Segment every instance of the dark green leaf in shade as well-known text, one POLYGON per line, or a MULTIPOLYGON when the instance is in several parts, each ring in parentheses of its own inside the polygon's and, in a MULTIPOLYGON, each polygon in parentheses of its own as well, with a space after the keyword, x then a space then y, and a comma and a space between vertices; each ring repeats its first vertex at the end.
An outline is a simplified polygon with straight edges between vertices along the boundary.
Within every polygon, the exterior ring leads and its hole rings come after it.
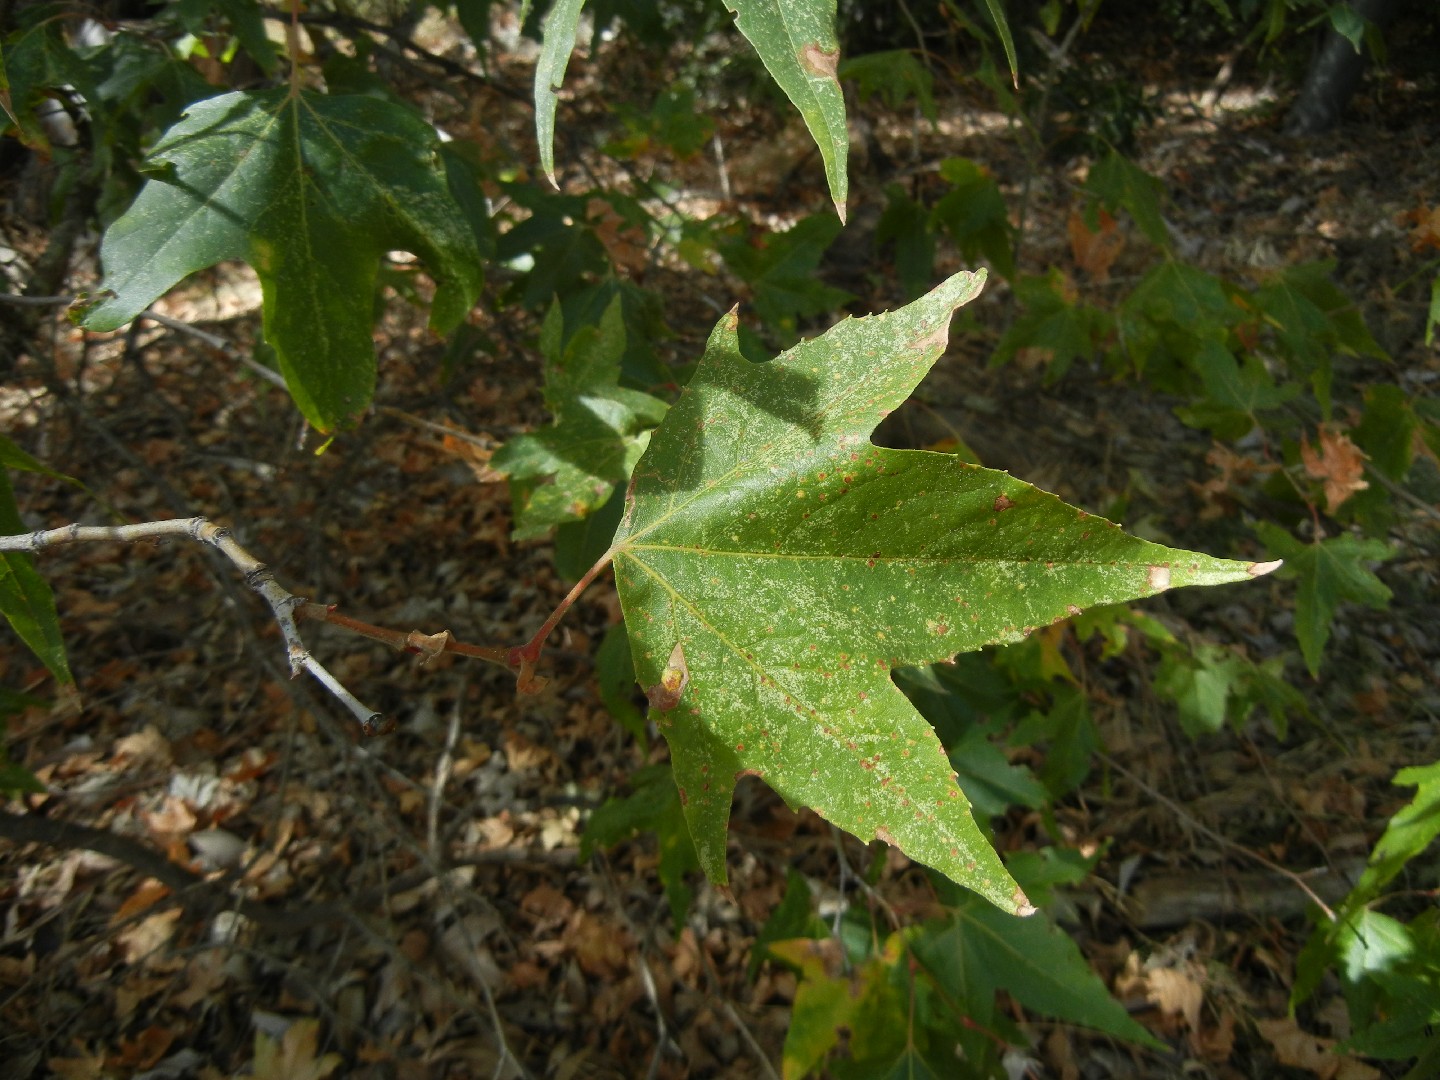
POLYGON ((1391 597, 1391 590, 1365 565, 1390 559, 1396 553, 1385 542, 1346 534, 1315 543, 1304 543, 1273 523, 1260 522, 1257 530, 1266 548, 1286 562, 1282 577, 1297 580, 1295 630, 1302 654, 1312 676, 1319 677, 1321 659, 1338 606, 1343 601, 1362 603, 1374 609, 1385 608, 1391 597))
POLYGON ((1353 432, 1353 439, 1368 456, 1372 464, 1391 480, 1403 481, 1413 461, 1415 434, 1420 423, 1404 390, 1393 384, 1378 384, 1365 390, 1365 409, 1360 422, 1353 432))
POLYGON ((655 831, 660 855, 658 871, 676 926, 682 925, 691 901, 691 892, 685 877, 699 867, 694 847, 680 811, 680 802, 671 771, 663 765, 641 768, 631 779, 632 794, 609 799, 592 813, 581 839, 581 859, 587 859, 595 846, 608 847, 633 838, 645 831, 655 831))
POLYGON ((1206 371, 1224 362, 1213 346, 1224 341, 1230 326, 1238 321, 1242 313, 1230 299, 1219 279, 1189 264, 1166 260, 1148 273, 1121 305, 1117 322, 1119 335, 1135 372, 1164 376, 1169 366, 1187 364, 1195 367, 1204 379, 1206 371))
POLYGON ((375 362, 372 332, 376 271, 385 252, 400 249, 419 254, 438 283, 429 321, 438 332, 448 332, 460 322, 477 297, 482 276, 474 232, 448 189, 435 131, 414 113, 388 102, 361 96, 328 97, 280 90, 232 93, 194 104, 150 153, 152 176, 129 211, 107 230, 102 249, 105 293, 84 319, 91 330, 111 330, 123 325, 188 274, 226 259, 244 259, 254 267, 262 284, 264 332, 297 405, 323 433, 356 421, 374 394, 375 362))
POLYGON ((788 966, 794 966, 787 958, 769 952, 768 947, 771 943, 803 938, 822 939, 830 935, 830 927, 815 914, 813 898, 804 876, 790 867, 787 871, 785 894, 755 938, 748 968, 749 977, 753 978, 763 960, 772 958, 788 966))
POLYGON ((1066 284, 1058 270, 1044 276, 1022 276, 1015 284, 1016 296, 1025 309, 1023 317, 1015 319, 1000 341, 991 360, 992 366, 998 366, 1014 358, 1022 349, 1039 351, 1047 361, 1047 379, 1053 381, 1061 378, 1075 361, 1087 362, 1095 355, 1103 339, 1109 332, 1112 318, 1108 313, 1067 296, 1066 284))
POLYGON ((1158 1050, 1162 1045, 1114 999, 1071 939, 1042 916, 1021 920, 970 898, 963 900, 943 928, 915 938, 912 952, 939 986, 956 1002, 989 1001, 998 990, 1006 991, 1023 1006, 1042 1015, 1085 1026, 1158 1050))
POLYGON ((1092 167, 1086 180, 1085 187, 1104 208, 1113 212, 1119 209, 1126 210, 1149 241, 1161 249, 1168 250, 1171 244, 1161 209, 1161 201, 1165 192, 1164 183, 1113 150, 1092 167))
POLYGON ((562 345, 564 316, 558 303, 552 307, 542 327, 541 350, 546 359, 544 399, 556 418, 553 426, 508 441, 490 460, 493 468, 510 476, 515 507, 514 535, 518 539, 534 539, 560 523, 582 519, 606 503, 617 484, 624 484, 648 442, 649 432, 664 417, 665 403, 650 395, 618 385, 626 339, 620 298, 614 298, 597 326, 582 327, 562 345))
POLYGON ((646 721, 635 701, 636 683, 628 636, 622 622, 609 628, 595 656, 595 676, 599 686, 601 699, 614 719, 644 747, 648 747, 646 721))
MULTIPOLYGON (((12 629, 36 655, 59 682, 68 684, 74 681, 69 668, 53 595, 48 585, 35 569, 32 557, 24 552, 0 552, 0 609, 12 629)), ((21 520, 7 472, 0 467, 0 535, 17 535, 28 531, 21 520)), ((6 458, 24 454, 0 436, 0 442, 10 447, 6 458)))
POLYGON ((797 319, 831 313, 852 298, 850 294, 826 285, 817 278, 816 271, 823 255, 840 231, 842 224, 827 215, 812 215, 783 232, 768 234, 754 244, 747 238, 729 238, 718 243, 718 250, 731 270, 751 287, 753 309, 766 324, 792 341, 797 331, 797 319))
POLYGON ((1010 223, 1008 210, 994 178, 984 166, 967 158, 948 158, 941 162, 940 174, 952 188, 936 205, 931 214, 932 223, 944 228, 965 258, 971 260, 982 257, 990 261, 995 270, 1008 279, 1014 279, 1014 231, 1010 223))
POLYGON ((10 799, 26 793, 43 793, 46 789, 30 770, 20 764, 11 761, 5 741, 7 719, 26 708, 47 704, 41 698, 0 687, 0 799, 10 799))
POLYGON ((569 582, 578 582, 606 553, 623 514, 624 502, 624 486, 617 484, 606 502, 598 509, 577 520, 563 522, 555 530, 554 564, 558 573, 569 582))
POLYGON ((21 449, 7 437, 0 433, 0 469, 6 468, 35 473, 79 487, 84 486, 78 481, 49 467, 21 449))
POLYGON ((929 212, 919 203, 911 198, 900 185, 888 185, 886 189, 887 204, 878 223, 875 238, 877 245, 894 242, 894 262, 906 301, 913 299, 927 291, 934 278, 935 238, 929 224, 929 212))
POLYGON ((731 795, 739 774, 757 774, 793 805, 805 805, 864 840, 882 838, 1011 912, 1030 908, 973 821, 941 742, 889 677, 895 667, 932 663, 992 643, 1011 641, 1089 606, 1150 595, 1175 586, 1246 580, 1273 567, 1221 560, 1143 542, 1020 481, 943 454, 878 448, 866 438, 884 416, 903 402, 945 348, 952 312, 979 293, 984 274, 960 273, 903 310, 843 323, 763 365, 740 356, 735 315, 720 320, 695 374, 638 463, 612 557, 640 685, 669 705, 650 714, 668 740, 682 803, 705 872, 722 883, 731 795))
POLYGON ((849 144, 843 93, 836 74, 841 52, 835 33, 836 0, 725 0, 725 7, 734 13, 737 27, 755 49, 768 72, 800 113, 820 152, 832 198, 841 222, 845 221, 848 190, 847 163, 849 144))
POLYGON ((852 80, 861 103, 879 95, 889 109, 898 110, 913 99, 920 113, 934 125, 937 115, 933 94, 933 76, 924 63, 909 50, 888 50, 845 59, 838 68, 841 80, 852 80))
POLYGON ((1389 358, 1370 334, 1353 302, 1331 280, 1334 263, 1324 262, 1287 267, 1255 292, 1251 300, 1275 334, 1276 341, 1295 374, 1308 377, 1326 419, 1331 415, 1331 385, 1333 377, 1333 353, 1367 357, 1380 361, 1389 358))

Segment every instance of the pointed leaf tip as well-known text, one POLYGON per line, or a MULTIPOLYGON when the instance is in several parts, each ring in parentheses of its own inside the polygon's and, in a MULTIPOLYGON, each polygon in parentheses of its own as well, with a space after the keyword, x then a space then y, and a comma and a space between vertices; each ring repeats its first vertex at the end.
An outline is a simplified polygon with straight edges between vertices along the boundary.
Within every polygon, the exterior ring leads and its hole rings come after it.
POLYGON ((1276 559, 1272 561, 1257 563, 1252 563, 1247 566, 1247 573, 1252 577, 1258 577, 1268 575, 1277 569, 1283 564, 1283 560, 1276 559))

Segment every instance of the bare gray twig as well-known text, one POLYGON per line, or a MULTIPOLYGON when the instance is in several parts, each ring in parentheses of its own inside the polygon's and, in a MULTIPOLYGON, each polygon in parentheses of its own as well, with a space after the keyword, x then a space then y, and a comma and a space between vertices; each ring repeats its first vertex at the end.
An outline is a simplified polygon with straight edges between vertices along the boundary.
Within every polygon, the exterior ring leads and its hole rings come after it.
POLYGON ((227 557, 240 571, 247 586, 262 597, 270 608, 284 640, 292 678, 304 669, 312 675, 354 715, 367 736, 381 731, 384 715, 366 707, 312 656, 306 648, 296 625, 293 611, 306 601, 292 594, 278 583, 267 566, 253 556, 235 540, 229 529, 213 524, 203 516, 181 519, 169 519, 122 526, 83 526, 76 524, 55 529, 0 537, 0 551, 35 552, 56 544, 87 541, 111 541, 130 542, 174 536, 181 536, 210 545, 227 557))

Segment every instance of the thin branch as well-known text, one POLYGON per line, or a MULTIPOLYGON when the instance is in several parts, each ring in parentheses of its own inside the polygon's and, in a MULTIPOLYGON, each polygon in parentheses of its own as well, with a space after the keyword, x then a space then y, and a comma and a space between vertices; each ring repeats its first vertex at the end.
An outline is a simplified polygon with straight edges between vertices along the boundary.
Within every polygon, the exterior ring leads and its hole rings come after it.
POLYGON ((83 526, 76 524, 56 529, 0 537, 0 551, 36 552, 57 544, 86 541, 113 541, 130 542, 174 536, 182 536, 211 546, 227 557, 242 573, 245 584, 264 599, 270 608, 284 640, 292 678, 304 669, 316 678, 355 716, 365 734, 374 735, 382 729, 383 715, 364 706, 308 652, 296 626, 293 611, 305 601, 279 585, 266 565, 247 552, 232 536, 229 529, 215 525, 202 516, 183 519, 172 519, 121 526, 83 526))
POLYGON ((387 731, 385 715, 367 708, 309 653, 296 626, 296 616, 326 622, 428 660, 448 652, 500 665, 516 673, 518 693, 537 694, 547 681, 534 673, 546 639, 583 590, 611 560, 608 552, 581 578, 527 644, 509 647, 473 645, 456 640, 447 629, 428 635, 418 630, 396 631, 339 614, 334 605, 317 604, 292 594, 277 582, 268 567, 236 542, 228 528, 217 526, 204 517, 168 519, 121 526, 71 526, 0 537, 0 551, 36 552, 55 544, 85 541, 133 542, 179 535, 210 545, 227 557, 241 572, 246 585, 265 599, 283 635, 292 678, 306 670, 355 716, 367 736, 387 731))
MULTIPOLYGON (((255 360, 224 339, 201 329, 188 322, 164 315, 151 309, 146 309, 135 316, 133 322, 148 320, 172 330, 196 338, 233 360, 241 364, 253 373, 281 389, 287 389, 283 376, 255 360)), ((30 307, 59 307, 74 304, 80 297, 67 295, 41 296, 27 296, 0 292, 0 302, 30 307)))
POLYGON ((1097 752, 1096 756, 1108 766, 1128 778, 1149 796, 1164 804, 1176 817, 1221 846, 1246 856, 1270 870, 1292 881, 1325 915, 1333 923, 1336 918, 1335 913, 1316 893, 1301 875, 1268 859, 1249 848, 1232 840, 1196 819, 1173 800, 1146 782, 1137 775, 1103 752, 1097 752))

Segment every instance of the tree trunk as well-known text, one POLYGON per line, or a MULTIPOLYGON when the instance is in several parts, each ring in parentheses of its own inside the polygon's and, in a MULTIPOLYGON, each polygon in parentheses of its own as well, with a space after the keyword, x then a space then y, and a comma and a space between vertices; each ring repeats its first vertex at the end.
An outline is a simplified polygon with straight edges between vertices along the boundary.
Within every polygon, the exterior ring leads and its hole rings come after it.
MULTIPOLYGON (((1301 90, 1284 123, 1283 130, 1286 135, 1299 136, 1316 135, 1329 129, 1337 123, 1345 106, 1359 85, 1366 61, 1365 49, 1357 50, 1349 41, 1328 25, 1322 35, 1301 90)), ((1351 7, 1364 18, 1382 27, 1397 7, 1396 0, 1350 0, 1351 7)))

